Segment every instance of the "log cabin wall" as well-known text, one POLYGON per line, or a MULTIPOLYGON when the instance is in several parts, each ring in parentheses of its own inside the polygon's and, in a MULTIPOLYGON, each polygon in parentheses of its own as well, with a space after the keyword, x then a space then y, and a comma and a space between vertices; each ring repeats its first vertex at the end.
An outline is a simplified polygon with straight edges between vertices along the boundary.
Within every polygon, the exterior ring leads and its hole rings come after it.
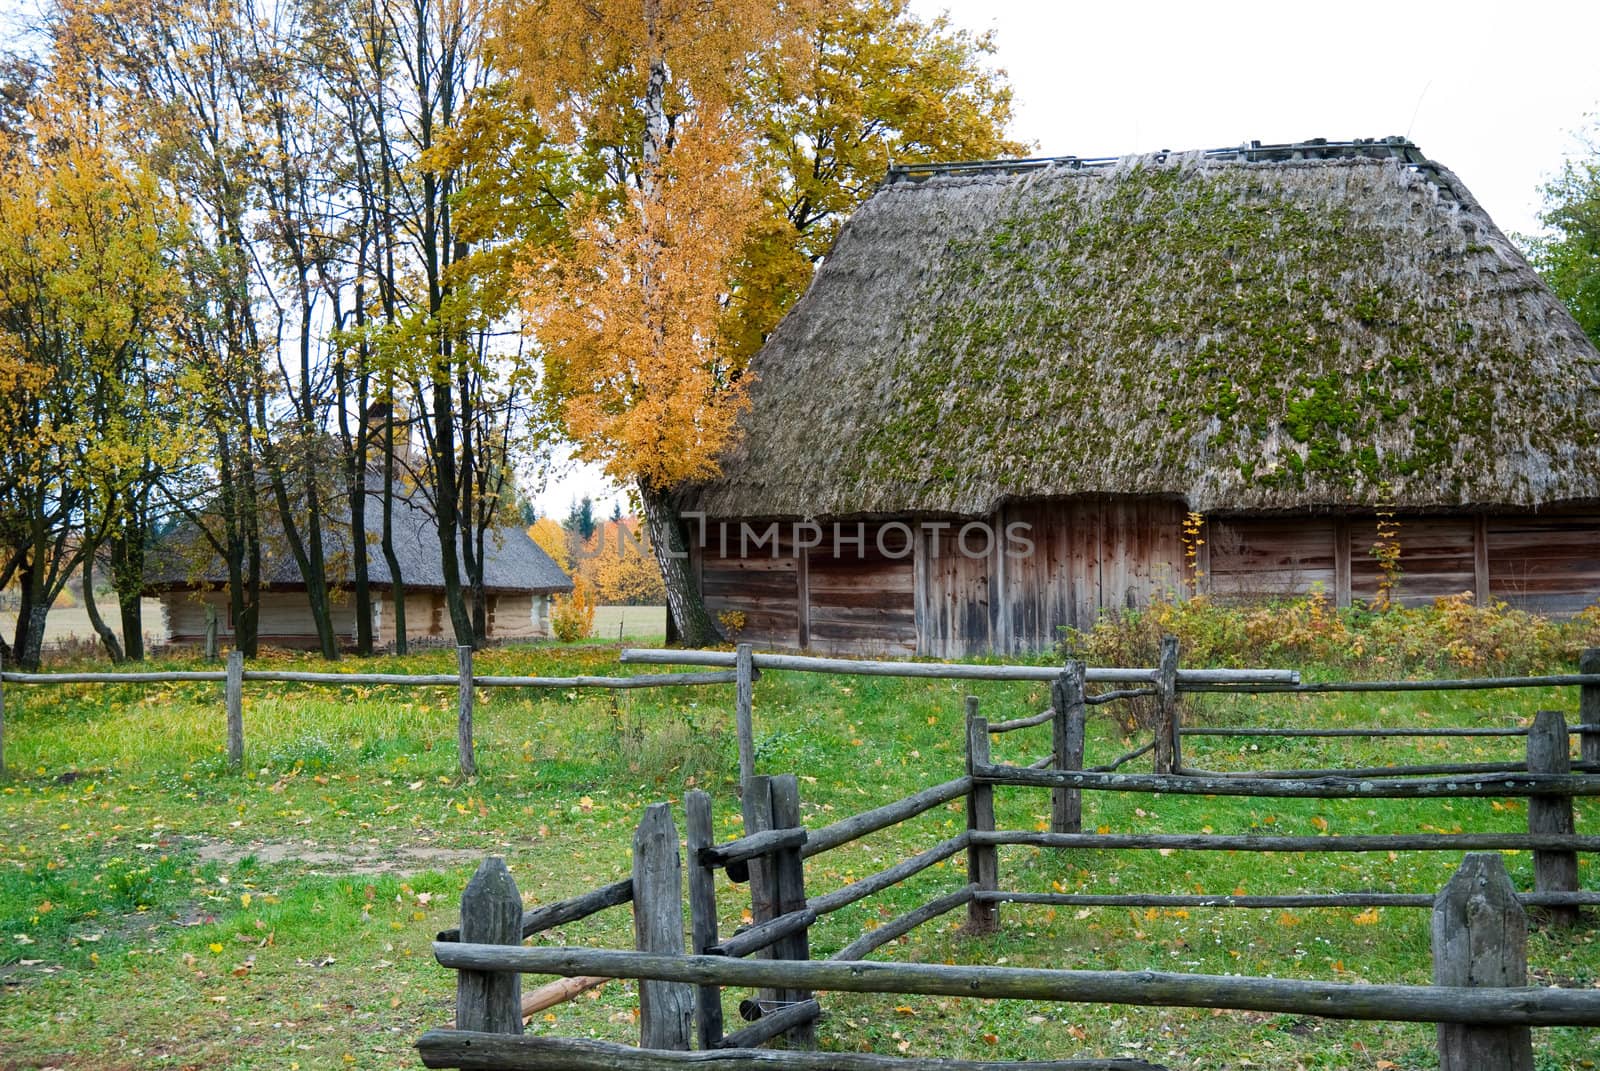
MULTIPOLYGON (((962 529, 971 519, 903 521, 915 534, 907 555, 902 522, 839 522, 844 539, 835 553, 831 521, 822 526, 822 544, 797 555, 792 524, 779 525, 779 535, 740 555, 738 522, 729 522, 726 539, 713 535, 694 562, 711 613, 738 610, 746 616, 739 638, 762 646, 859 655, 919 655, 938 658, 1048 650, 1060 639, 1062 626, 1090 627, 1102 612, 1147 606, 1154 597, 1181 597, 1185 591, 1184 504, 1168 499, 1106 495, 1007 504, 985 522, 995 538, 962 529), (1017 524, 1033 546, 1026 554, 1006 537, 1017 524)), ((1469 592, 1480 604, 1494 598, 1533 612, 1573 614, 1600 598, 1600 511, 1532 515, 1399 516, 1400 576, 1394 599, 1405 605, 1424 605, 1439 597, 1469 592)), ((1296 597, 1319 589, 1342 606, 1376 597, 1381 572, 1371 550, 1379 537, 1373 516, 1208 517, 1203 532, 1201 589, 1224 602, 1296 597)), ((750 523, 761 534, 769 522, 750 523)))

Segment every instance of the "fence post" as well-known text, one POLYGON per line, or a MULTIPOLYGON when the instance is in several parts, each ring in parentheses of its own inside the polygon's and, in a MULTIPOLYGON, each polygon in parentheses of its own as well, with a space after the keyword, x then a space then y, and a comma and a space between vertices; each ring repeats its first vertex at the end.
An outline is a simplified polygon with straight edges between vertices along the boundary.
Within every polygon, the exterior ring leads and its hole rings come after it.
MULTIPOLYGON (((801 849, 797 846, 773 853, 773 881, 777 915, 806 909, 806 897, 801 849)), ((795 828, 803 825, 797 776, 787 773, 769 781, 773 828, 795 828)), ((774 958, 796 961, 809 960, 809 932, 803 929, 777 943, 774 958)), ((814 1024, 809 1020, 790 1028, 785 1035, 792 1046, 808 1049, 815 1048, 814 1024)), ((810 990, 787 989, 779 991, 779 1000, 789 1003, 799 1003, 812 999, 810 990)))
MULTIPOLYGON (((769 857, 762 856, 748 860, 748 881, 751 900, 751 922, 757 925, 770 920, 777 915, 776 876, 769 857)), ((773 829, 773 815, 771 779, 765 775, 752 775, 743 785, 741 804, 744 832, 745 836, 773 829)), ((779 998, 775 989, 759 989, 757 996, 758 1001, 774 1002, 779 998)), ((774 950, 770 947, 757 953, 759 958, 772 958, 774 950)))
MULTIPOLYGON (((1086 668, 1081 660, 1070 661, 1052 686, 1053 767, 1059 770, 1081 770, 1083 765, 1086 705, 1084 701, 1086 668)), ((1059 833, 1081 833, 1081 791, 1057 785, 1052 791, 1052 831, 1059 833)))
MULTIPOLYGON (((978 714, 979 704, 977 697, 970 696, 966 698, 967 773, 972 776, 976 767, 990 765, 990 740, 987 720, 978 714)), ((998 889, 997 848, 991 845, 968 845, 968 882, 975 883, 981 892, 992 892, 998 889)), ((967 827, 969 834, 976 831, 993 831, 995 827, 993 785, 974 783, 967 796, 967 827)), ((968 903, 968 931, 974 933, 990 933, 998 930, 998 905, 992 901, 981 901, 975 898, 968 903)))
MULTIPOLYGON (((697 955, 704 955, 718 941, 718 923, 715 899, 715 870, 700 864, 700 851, 715 844, 710 796, 702 790, 691 790, 685 794, 687 852, 692 951, 697 955)), ((722 990, 716 985, 696 986, 696 1023, 699 1049, 706 1050, 713 1048, 723 1035, 722 990)))
MULTIPOLYGON (((1600 764, 1600 684, 1587 684, 1580 687, 1580 708, 1579 723, 1590 730, 1580 736, 1580 757, 1583 762, 1600 764)), ((1580 654, 1579 671, 1584 674, 1600 675, 1600 648, 1587 648, 1580 654)))
MULTIPOLYGON (((481 864, 462 895, 460 937, 461 942, 521 946, 522 902, 517 886, 501 858, 489 857, 481 864)), ((521 1034, 523 1030, 519 972, 485 972, 462 970, 458 972, 456 1029, 503 1034, 521 1034)))
POLYGON ((229 767, 236 772, 242 769, 244 758, 244 742, 242 712, 243 684, 243 652, 235 649, 229 652, 226 667, 225 698, 227 733, 227 750, 229 767))
POLYGON ((1162 637, 1157 682, 1154 764, 1154 773, 1167 774, 1178 772, 1182 764, 1176 682, 1179 658, 1179 643, 1176 636, 1168 635, 1162 637))
MULTIPOLYGON (((1436 896, 1431 921, 1435 986, 1519 987, 1526 984, 1526 917, 1498 853, 1467 853, 1456 873, 1436 896)), ((1533 1051, 1529 1028, 1439 1023, 1436 1029, 1440 1071, 1533 1071, 1533 1051)))
MULTIPOLYGON (((682 872, 678 839, 669 804, 659 803, 648 806, 633 839, 633 862, 634 914, 636 950, 673 956, 684 955, 682 872)), ((690 1047, 695 999, 691 984, 640 980, 640 1048, 687 1051, 690 1047)))
MULTIPOLYGON (((1567 775, 1571 770, 1569 733, 1562 712, 1546 710, 1537 713, 1527 739, 1527 763, 1529 775, 1550 774, 1567 775)), ((1534 850, 1535 890, 1539 892, 1574 892, 1578 890, 1577 852, 1568 850, 1534 850)), ((1528 830, 1531 835, 1544 834, 1572 835, 1575 831, 1573 804, 1571 796, 1535 796, 1528 799, 1528 830)), ((1575 926, 1579 918, 1578 906, 1552 906, 1543 909, 1552 925, 1575 926)))
POLYGON ((738 741, 740 784, 742 788, 755 773, 755 754, 753 738, 753 653, 751 644, 741 643, 736 646, 736 726, 738 741))
POLYGON ((459 679, 458 688, 459 703, 458 710, 458 742, 459 772, 462 777, 473 777, 477 774, 474 747, 474 689, 473 648, 467 645, 457 646, 459 679))

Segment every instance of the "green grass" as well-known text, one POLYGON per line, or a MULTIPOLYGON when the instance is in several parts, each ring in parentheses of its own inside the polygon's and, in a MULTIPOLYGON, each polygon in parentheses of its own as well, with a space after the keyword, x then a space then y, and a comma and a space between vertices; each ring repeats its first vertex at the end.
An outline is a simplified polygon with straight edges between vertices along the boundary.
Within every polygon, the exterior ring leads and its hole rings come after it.
MULTIPOLYGON (((226 772, 220 685, 7 687, 7 758, 13 773, 0 795, 0 1068, 413 1068, 412 1039, 450 1019, 455 981, 428 954, 432 933, 455 923, 459 892, 481 855, 504 854, 529 901, 559 899, 623 876, 640 808, 698 786, 713 793, 719 838, 738 835, 730 688, 622 693, 479 693, 476 780, 456 778, 454 690, 246 686, 246 773, 226 772)), ((825 994, 824 1047, 969 1057, 1139 1056, 1179 1068, 1432 1066, 1432 1027, 1195 1011, 825 994)), ((1426 911, 1069 910, 1008 905, 995 938, 966 937, 954 912, 878 953, 898 960, 1260 974, 1355 981, 1427 983, 1430 974, 1426 911)), ((974 690, 991 719, 1034 712, 1047 704, 1046 687, 768 673, 755 687, 760 768, 800 774, 807 823, 815 827, 959 773, 963 696, 974 690)), ((1123 892, 1436 891, 1457 862, 1442 855, 1310 855, 1042 851, 1015 847, 1001 850, 1001 885, 1008 889, 1123 892)), ((1286 801, 1085 795, 1086 829, 1316 833, 1526 829, 1525 806, 1484 801, 1286 801)), ((1573 708, 1572 693, 1509 692, 1336 697, 1207 697, 1186 717, 1211 724, 1516 725, 1543 707, 1573 708)), ((1404 761, 1478 761, 1517 754, 1521 739, 1397 741, 1188 738, 1187 760, 1207 768, 1367 765, 1404 761)), ((963 826, 960 801, 807 864, 808 890, 823 892, 927 847, 963 826)), ((833 952, 872 926, 966 881, 959 857, 887 893, 824 918, 811 934, 814 954, 833 952)), ((535 1031, 634 1040, 635 987, 616 982, 540 1017, 535 1031)), ((482 651, 476 662, 484 674, 617 672, 614 647, 548 647, 482 651)), ((1600 985, 1600 946, 1588 927, 1574 934, 1534 933, 1529 955, 1537 982, 1600 985)), ((1540 1069, 1585 1067, 1597 1047, 1594 1031, 1539 1030, 1540 1069)), ((546 941, 628 946, 629 914, 620 909, 559 929, 546 941)), ((1033 830, 1049 814, 1044 792, 999 789, 999 825, 1033 830)), ((1094 716, 1088 746, 1091 764, 1119 755, 1130 743, 1107 717, 1094 716)), ((1000 737, 996 756, 1026 762, 1048 750, 1047 728, 1000 737)), ((381 669, 444 672, 454 667, 450 651, 383 661, 381 669)), ((741 889, 718 882, 724 933, 739 924, 741 889)), ((1531 884, 1531 858, 1507 856, 1514 881, 1531 884)), ((1579 831, 1595 825, 1600 807, 1582 803, 1579 831)), ((1600 888, 1593 862, 1583 861, 1583 886, 1600 888)))

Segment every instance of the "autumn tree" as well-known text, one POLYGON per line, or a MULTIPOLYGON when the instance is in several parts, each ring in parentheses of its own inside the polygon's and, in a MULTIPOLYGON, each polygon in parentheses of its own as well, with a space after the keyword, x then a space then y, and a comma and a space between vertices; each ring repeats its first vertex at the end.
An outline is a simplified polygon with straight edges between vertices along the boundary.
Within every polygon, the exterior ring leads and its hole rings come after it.
POLYGON ((984 160, 1023 154, 1029 147, 1005 135, 1011 119, 1012 91, 1002 72, 989 66, 995 50, 993 32, 976 35, 952 26, 946 14, 925 20, 911 11, 910 0, 833 0, 816 9, 815 17, 757 58, 738 106, 754 133, 755 171, 762 186, 764 212, 742 248, 734 296, 723 326, 745 352, 755 350, 809 283, 814 265, 829 251, 841 225, 882 181, 890 165, 932 161, 984 160))
MULTIPOLYGON (((92 565, 99 545, 119 531, 147 491, 166 421, 151 410, 148 370, 166 344, 180 289, 170 258, 178 221, 150 173, 113 149, 113 121, 57 70, 58 79, 30 108, 27 122, 0 151, 0 433, 16 445, 0 475, 0 587, 17 579, 22 597, 16 633, 4 650, 26 667, 37 667, 48 610, 80 566, 92 600, 92 565)), ((101 635, 119 658, 122 648, 101 622, 101 635)))
POLYGON ((744 398, 741 357, 719 329, 737 256, 761 209, 758 193, 749 179, 750 132, 735 110, 737 90, 754 57, 791 28, 797 8, 740 0, 609 0, 583 5, 543 0, 506 9, 502 45, 517 67, 529 100, 555 131, 579 145, 593 187, 569 204, 567 236, 536 251, 527 278, 526 305, 542 360, 542 393, 584 459, 600 462, 610 477, 637 490, 665 583, 670 613, 685 641, 703 645, 719 635, 688 573, 681 522, 671 493, 684 482, 714 475, 718 451, 730 440, 744 398))

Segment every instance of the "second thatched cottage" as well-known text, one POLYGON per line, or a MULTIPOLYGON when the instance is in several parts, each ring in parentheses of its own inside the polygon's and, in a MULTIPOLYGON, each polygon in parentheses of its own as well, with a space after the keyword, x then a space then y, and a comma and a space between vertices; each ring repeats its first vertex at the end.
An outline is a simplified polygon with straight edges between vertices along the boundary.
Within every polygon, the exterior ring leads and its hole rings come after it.
POLYGON ((1402 600, 1465 592, 1543 611, 1570 612, 1600 598, 1600 353, 1456 177, 1402 139, 1335 144, 1320 142, 1098 161, 1059 159, 897 169, 849 223, 806 294, 760 352, 742 437, 716 481, 690 490, 681 505, 704 518, 693 557, 707 603, 761 644, 839 651, 950 655, 1045 648, 1068 626, 1190 586, 1222 596, 1305 593, 1318 585, 1341 604, 1375 595, 1379 516, 1398 521, 1402 600))

